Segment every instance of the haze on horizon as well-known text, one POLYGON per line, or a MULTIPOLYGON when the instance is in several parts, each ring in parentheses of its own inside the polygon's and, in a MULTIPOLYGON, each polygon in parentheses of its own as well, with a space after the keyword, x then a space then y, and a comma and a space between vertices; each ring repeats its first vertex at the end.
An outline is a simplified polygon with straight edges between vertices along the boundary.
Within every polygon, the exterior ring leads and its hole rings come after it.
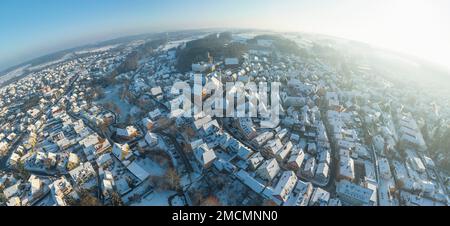
POLYGON ((319 33, 364 42, 380 47, 412 55, 443 66, 450 70, 450 6, 450 0, 316 0, 285 0, 281 1, 269 0, 217 0, 213 1, 203 0, 135 0, 131 1, 119 0, 3 0, 0 11, 0 70, 52 52, 98 41, 126 35, 169 30, 207 28, 248 28, 319 33))

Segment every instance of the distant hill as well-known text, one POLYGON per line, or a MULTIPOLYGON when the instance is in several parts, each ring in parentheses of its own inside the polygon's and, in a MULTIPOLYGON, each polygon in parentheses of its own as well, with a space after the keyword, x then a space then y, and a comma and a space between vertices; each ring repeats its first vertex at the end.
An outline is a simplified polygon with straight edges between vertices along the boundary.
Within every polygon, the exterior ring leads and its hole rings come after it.
POLYGON ((49 62, 58 60, 70 53, 78 51, 92 48, 96 48, 109 45, 114 45, 133 41, 141 39, 151 38, 151 37, 157 35, 154 33, 147 33, 143 34, 121 37, 117 38, 99 42, 97 43, 84 45, 59 51, 39 57, 33 59, 14 66, 8 68, 0 72, 0 77, 12 71, 24 66, 29 65, 31 67, 35 66, 49 62))

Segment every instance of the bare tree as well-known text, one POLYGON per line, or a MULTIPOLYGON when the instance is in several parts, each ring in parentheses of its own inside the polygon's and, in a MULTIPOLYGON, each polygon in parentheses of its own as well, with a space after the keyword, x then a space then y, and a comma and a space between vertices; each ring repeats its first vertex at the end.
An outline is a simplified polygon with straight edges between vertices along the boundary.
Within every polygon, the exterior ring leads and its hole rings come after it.
POLYGON ((166 172, 165 177, 167 181, 170 188, 174 190, 179 190, 180 188, 180 178, 178 174, 174 168, 170 167, 166 172))

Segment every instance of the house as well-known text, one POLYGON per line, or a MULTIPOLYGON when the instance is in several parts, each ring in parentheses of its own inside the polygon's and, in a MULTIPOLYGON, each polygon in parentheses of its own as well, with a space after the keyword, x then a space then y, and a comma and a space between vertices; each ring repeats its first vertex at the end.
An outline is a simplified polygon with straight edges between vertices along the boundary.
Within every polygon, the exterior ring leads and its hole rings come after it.
POLYGON ((256 174, 263 179, 269 181, 273 180, 280 170, 278 163, 275 158, 274 158, 267 160, 257 169, 256 174))
POLYGON ((238 150, 237 155, 240 159, 245 160, 247 160, 253 153, 254 152, 247 147, 243 145, 240 145, 239 149, 238 150))
POLYGON ((292 153, 287 162, 287 166, 290 167, 288 168, 294 171, 298 171, 301 167, 305 157, 305 154, 301 148, 298 148, 292 153))
POLYGON ((162 90, 160 86, 155 87, 151 88, 150 92, 153 96, 158 97, 156 96, 162 95, 162 90))
POLYGON ((331 156, 330 151, 326 150, 325 150, 321 152, 320 152, 318 156, 318 162, 321 163, 325 163, 329 165, 331 162, 331 156))
POLYGON ((137 161, 133 161, 132 163, 127 166, 127 169, 135 176, 141 181, 143 181, 146 179, 150 176, 150 173, 145 170, 141 165, 139 165, 137 161))
POLYGON ((430 168, 434 168, 435 167, 435 163, 434 162, 431 158, 427 156, 423 156, 423 159, 425 163, 426 167, 430 168))
POLYGON ((257 136, 259 134, 257 134, 252 121, 250 118, 239 118, 236 122, 237 126, 241 132, 247 140, 251 140, 257 136))
POLYGON ((101 138, 96 134, 91 134, 79 142, 84 147, 86 155, 90 155, 93 154, 97 156, 105 152, 110 150, 111 145, 107 139, 103 139, 101 138))
POLYGON ((276 154, 276 156, 277 160, 281 162, 285 160, 284 159, 288 156, 291 151, 293 147, 293 145, 291 141, 288 141, 283 147, 283 148, 279 150, 276 154))
POLYGON ((15 152, 13 152, 10 157, 8 161, 9 165, 14 166, 18 163, 20 162, 20 160, 21 156, 15 152))
POLYGON ((103 179, 102 182, 102 192, 105 197, 108 197, 110 193, 114 191, 114 188, 113 181, 105 179, 103 179))
POLYGON ((110 197, 112 192, 114 192, 115 183, 113 175, 111 172, 111 171, 106 170, 101 173, 103 179, 102 180, 101 186, 103 195, 106 197, 104 198, 108 198, 110 197))
POLYGON ((315 175, 316 180, 320 183, 323 184, 327 183, 328 182, 329 174, 329 165, 323 162, 318 164, 317 169, 315 175))
POLYGON ((309 202, 309 206, 327 206, 330 198, 330 193, 319 187, 315 188, 309 202))
POLYGON ((10 199, 10 198, 19 194, 20 192, 20 188, 19 188, 21 183, 20 182, 20 181, 14 184, 15 185, 9 186, 10 187, 4 189, 3 192, 4 196, 6 199, 10 199))
POLYGON ((235 174, 235 175, 239 181, 240 181, 252 190, 257 193, 262 193, 265 189, 266 186, 261 183, 251 176, 245 171, 241 169, 236 173, 235 174))
POLYGON ((206 144, 203 144, 195 149, 194 152, 195 157, 200 164, 203 168, 209 168, 212 164, 216 158, 216 154, 215 154, 214 150, 208 148, 206 144))
POLYGON ((315 155, 317 152, 317 148, 316 143, 308 143, 307 150, 308 153, 315 155))
POLYGON ((69 171, 73 169, 79 165, 79 160, 78 155, 74 153, 70 153, 69 156, 68 161, 67 168, 69 171))
POLYGON ((210 122, 212 121, 212 117, 210 115, 206 115, 208 116, 197 118, 194 122, 194 127, 193 129, 197 130, 195 131, 202 129, 204 125, 206 125, 210 122))
POLYGON ((263 153, 269 157, 276 157, 276 155, 283 147, 283 145, 280 139, 277 138, 277 139, 270 140, 264 147, 263 153))
POLYGON ((9 144, 5 141, 1 141, 0 144, 0 153, 4 153, 8 150, 9 146, 9 144))
POLYGON ((76 183, 80 186, 81 185, 87 185, 83 188, 89 189, 95 186, 96 184, 96 172, 92 166, 90 162, 86 162, 81 164, 77 167, 69 172, 70 175, 73 180, 76 183), (92 180, 94 182, 92 183, 87 183, 92 180))
POLYGON ((113 163, 113 160, 110 153, 107 153, 103 154, 96 159, 96 162, 98 166, 102 168, 106 168, 113 163))
POLYGON ((53 182, 49 187, 54 201, 55 201, 56 205, 61 206, 65 206, 67 205, 66 198, 67 197, 77 198, 78 196, 74 190, 71 184, 65 177, 61 177, 53 182))
POLYGON ((297 179, 297 183, 294 188, 289 199, 282 205, 287 206, 307 206, 309 202, 313 192, 313 186, 311 182, 305 182, 297 179))
POLYGON ((392 177, 392 175, 388 161, 386 158, 378 158, 377 161, 378 159, 377 163, 380 175, 383 179, 390 180, 392 177))
POLYGON ((269 131, 267 131, 260 134, 251 141, 256 147, 261 147, 268 141, 274 137, 274 133, 269 131))
POLYGON ((148 115, 150 118, 150 119, 154 121, 159 119, 162 115, 162 113, 160 109, 158 108, 148 113, 148 115))
POLYGON ((309 178, 313 178, 315 173, 316 165, 316 160, 313 156, 306 161, 306 162, 302 171, 302 174, 307 177, 309 178))
POLYGON ((6 204, 8 206, 19 206, 23 205, 21 203, 21 199, 19 197, 15 196, 13 197, 12 197, 9 199, 8 200, 6 204))
POLYGON ((284 202, 288 199, 290 194, 294 188, 297 182, 297 177, 293 171, 287 171, 283 172, 281 177, 274 189, 273 194, 273 196, 283 202, 284 202))
POLYGON ((337 185, 336 192, 339 198, 343 203, 345 205, 359 205, 357 206, 366 205, 372 205, 371 198, 373 191, 373 190, 354 184, 347 180, 341 180, 337 185))
POLYGON ((224 171, 228 173, 233 173, 237 168, 236 166, 228 161, 224 160, 219 158, 213 163, 216 169, 220 171, 224 171))
POLYGON ((122 144, 114 143, 112 153, 121 161, 127 160, 127 159, 131 157, 132 153, 128 144, 122 144))
POLYGON ((125 129, 117 128, 116 133, 117 136, 123 139, 132 139, 137 136, 139 134, 137 129, 133 126, 127 126, 125 129))
POLYGON ((285 128, 283 129, 282 130, 278 132, 276 136, 280 139, 283 140, 286 136, 288 133, 288 129, 285 128))
POLYGON ((338 173, 337 178, 341 180, 347 180, 352 181, 356 178, 355 177, 354 160, 352 158, 345 156, 340 156, 338 169, 338 173))
POLYGON ((420 151, 425 151, 427 147, 422 134, 416 122, 413 118, 411 114, 412 113, 402 113, 398 116, 399 120, 399 124, 398 122, 400 128, 398 129, 399 137, 399 141, 400 147, 416 149, 420 151))
POLYGON ((256 170, 260 164, 264 161, 264 158, 260 152, 258 152, 252 156, 248 160, 249 165, 251 170, 256 170))
POLYGON ((425 173, 426 168, 425 167, 425 166, 420 158, 413 156, 415 157, 412 157, 408 158, 409 162, 412 166, 414 169, 415 170, 421 173, 425 173))
POLYGON ((156 134, 149 132, 147 132, 145 136, 145 140, 150 147, 153 147, 157 145, 158 143, 158 138, 156 134))
POLYGON ((331 198, 333 199, 329 199, 328 206, 342 206, 342 203, 340 199, 338 198, 331 198))
POLYGON ((153 124, 154 124, 152 120, 146 117, 142 119, 142 123, 144 127, 148 130, 151 130, 153 128, 153 124))
POLYGON ((29 180, 28 180, 31 186, 31 195, 33 199, 35 199, 39 197, 44 194, 44 184, 43 180, 42 180, 34 175, 30 176, 29 180))

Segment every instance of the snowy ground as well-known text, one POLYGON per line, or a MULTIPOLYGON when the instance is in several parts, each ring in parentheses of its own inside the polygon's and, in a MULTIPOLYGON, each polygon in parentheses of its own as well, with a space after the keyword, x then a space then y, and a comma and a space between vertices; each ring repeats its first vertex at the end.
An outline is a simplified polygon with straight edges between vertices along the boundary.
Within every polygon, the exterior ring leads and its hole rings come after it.
POLYGON ((120 85, 110 86, 105 89, 105 97, 102 99, 95 102, 99 104, 104 104, 110 102, 115 103, 118 107, 120 109, 120 113, 118 117, 118 123, 125 122, 128 117, 129 117, 129 113, 133 105, 130 104, 124 100, 120 100, 120 88, 123 86, 119 84, 120 85))
POLYGON ((46 67, 63 62, 72 58, 74 55, 73 53, 69 53, 65 55, 64 56, 57 60, 52 61, 45 63, 34 66, 29 68, 29 70, 34 71, 41 70, 46 67))
POLYGON ((161 166, 156 163, 152 160, 148 158, 146 158, 144 159, 136 160, 136 163, 140 166, 151 175, 154 176, 162 176, 165 174, 166 170, 161 166))
POLYGON ((15 77, 21 76, 23 74, 24 70, 28 68, 31 65, 27 65, 22 67, 21 67, 14 70, 0 77, 0 83, 2 83, 11 79, 15 77))
POLYGON ((130 205, 133 206, 168 206, 169 204, 169 200, 168 202, 169 197, 174 195, 177 193, 174 191, 164 191, 158 192, 154 191, 147 195, 139 201, 132 204, 130 205))
POLYGON ((94 53, 104 52, 115 48, 119 46, 119 44, 115 45, 110 45, 97 48, 88 49, 79 51, 76 52, 76 54, 94 53))

